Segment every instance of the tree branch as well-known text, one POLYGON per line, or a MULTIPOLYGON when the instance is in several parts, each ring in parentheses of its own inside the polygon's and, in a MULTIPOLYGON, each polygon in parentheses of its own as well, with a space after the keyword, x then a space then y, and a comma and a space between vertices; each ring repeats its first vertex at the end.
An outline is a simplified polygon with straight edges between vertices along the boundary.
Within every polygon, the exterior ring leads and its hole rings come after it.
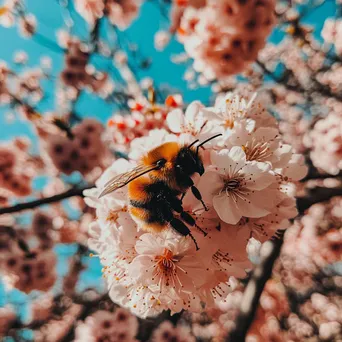
POLYGON ((139 331, 137 337, 139 341, 149 341, 154 332, 157 327, 165 321, 170 321, 175 327, 183 314, 183 309, 181 312, 171 315, 170 311, 168 310, 169 311, 164 311, 156 317, 155 318, 139 319, 139 331))
POLYGON ((314 187, 316 188, 310 189, 309 188, 308 193, 305 197, 301 197, 297 198, 297 208, 300 215, 304 214, 305 211, 312 205, 316 203, 321 202, 327 201, 336 196, 342 196, 342 187, 336 188, 314 187))
POLYGON ((279 255, 283 241, 283 236, 284 232, 278 234, 279 238, 265 242, 262 247, 260 254, 261 254, 261 262, 255 269, 245 289, 240 307, 240 312, 236 320, 236 325, 235 327, 226 338, 226 342, 239 342, 245 341, 246 335, 254 319, 262 292, 267 281, 271 276, 274 264, 279 255))
POLYGON ((0 208, 0 215, 19 212, 24 210, 33 209, 40 206, 60 201, 71 197, 78 196, 83 197, 83 191, 91 188, 95 186, 93 184, 81 187, 76 187, 68 190, 64 192, 50 197, 34 200, 30 202, 16 204, 16 205, 9 207, 0 208))

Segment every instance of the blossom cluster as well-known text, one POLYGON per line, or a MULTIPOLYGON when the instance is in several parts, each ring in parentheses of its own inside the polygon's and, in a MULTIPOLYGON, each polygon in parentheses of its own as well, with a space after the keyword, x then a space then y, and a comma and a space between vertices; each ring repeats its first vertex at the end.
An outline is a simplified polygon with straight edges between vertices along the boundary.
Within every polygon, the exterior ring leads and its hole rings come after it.
POLYGON ((306 134, 305 144, 311 149, 310 157, 314 165, 321 170, 333 175, 336 175, 341 172, 342 168, 342 114, 332 111, 324 118, 318 120, 311 131, 306 134))
POLYGON ((55 270, 57 260, 53 249, 54 245, 53 241, 52 232, 53 225, 51 217, 43 212, 37 211, 33 216, 31 228, 23 230, 17 230, 8 224, 12 222, 3 222, 7 225, 0 225, 0 248, 1 252, 0 261, 2 279, 7 288, 16 288, 23 292, 28 293, 34 290, 48 291, 55 283, 57 276, 55 270))
POLYGON ((120 159, 114 162, 96 182, 96 188, 85 191, 87 205, 95 208, 97 219, 90 227, 90 246, 100 257, 112 300, 142 317, 153 316, 166 309, 176 312, 184 309, 194 312, 201 311, 203 302, 208 309, 215 305, 215 301, 225 297, 230 290, 232 277, 244 277, 246 269, 252 268, 246 250, 248 240, 252 237, 262 242, 272 237, 277 230, 289 227, 289 219, 297 215, 293 195, 294 183, 306 175, 303 157, 293 152, 290 145, 283 143, 275 120, 254 96, 249 99, 228 93, 224 98, 218 98, 214 107, 206 107, 197 101, 190 104, 184 114, 180 108, 170 112, 166 118, 168 129, 158 129, 149 131, 148 135, 133 140, 130 145, 129 160, 120 159), (130 215, 126 187, 122 188, 104 197, 98 198, 105 183, 114 176, 127 171, 136 165, 145 153, 167 141, 177 141, 181 143, 190 143, 198 139, 202 141, 217 134, 223 135, 206 144, 201 153, 206 173, 194 180, 209 210, 205 211, 202 204, 189 192, 184 196, 183 208, 196 219, 197 224, 205 233, 195 228, 190 229, 199 247, 198 252, 190 236, 184 237, 169 228, 157 234, 143 231, 130 215))
POLYGON ((324 23, 324 25, 322 30, 321 35, 325 42, 329 45, 333 45, 337 54, 341 55, 342 53, 342 45, 341 41, 342 35, 342 20, 340 19, 336 20, 333 18, 327 18, 324 23))
POLYGON ((106 135, 112 146, 115 151, 128 152, 131 141, 137 138, 142 137, 148 134, 148 132, 154 129, 167 129, 166 119, 167 115, 170 110, 181 106, 183 102, 180 95, 174 94, 176 95, 169 95, 166 99, 164 104, 156 103, 153 99, 149 100, 142 96, 139 100, 131 100, 130 113, 125 115, 119 115, 116 113, 113 117, 108 120, 106 135))
MULTIPOLYGON (((43 90, 41 84, 43 80, 47 78, 49 69, 46 64, 49 64, 49 58, 42 58, 41 63, 38 67, 24 68, 16 71, 9 67, 6 62, 0 61, 0 98, 2 104, 8 104, 12 103, 19 106, 20 104, 20 112, 23 119, 29 120, 33 118, 35 114, 35 112, 31 105, 34 105, 43 99, 43 90)), ((25 52, 19 51, 14 55, 14 63, 24 66, 27 62, 27 56, 25 52)))
POLYGON ((31 37, 35 34, 36 30, 37 23, 36 18, 32 13, 25 13, 23 4, 21 0, 5 0, 3 5, 0 9, 0 26, 3 26, 7 28, 12 26, 16 23, 18 23, 19 31, 22 37, 27 38, 31 37))
POLYGON ((19 137, 10 143, 4 143, 0 145, 0 203, 5 204, 13 195, 16 196, 21 197, 29 195, 32 191, 31 184, 34 177, 39 171, 42 166, 41 160, 30 155, 29 150, 30 145, 27 139, 19 137))
MULTIPOLYGON (((289 305, 285 294, 285 290, 281 283, 271 279, 266 284, 263 292, 260 298, 260 303, 256 312, 256 316, 250 328, 246 337, 246 342, 279 341, 284 341, 279 320, 289 314, 289 305)), ((200 338, 206 337, 224 339, 231 330, 235 327, 235 323, 243 296, 243 288, 240 286, 229 294, 225 300, 217 303, 217 308, 207 312, 208 318, 211 323, 201 328, 194 318, 193 330, 196 336, 200 338)))
MULTIPOLYGON (((336 197, 325 203, 319 203, 312 206, 307 213, 286 231, 284 243, 280 257, 275 266, 272 278, 268 281, 262 294, 255 318, 248 332, 246 341, 267 341, 274 340, 282 342, 289 341, 299 342, 315 340, 319 336, 323 340, 338 341, 341 337, 341 303, 332 289, 340 287, 341 276, 329 278, 327 269, 341 260, 341 209, 342 201, 341 197, 336 197), (327 294, 328 288, 332 291, 331 295, 327 294), (293 309, 294 305, 298 309, 293 309)), ((243 290, 241 284, 223 300, 217 301, 217 308, 207 311, 209 325, 199 326, 197 315, 192 315, 192 331, 198 338, 223 337, 235 327, 237 316, 243 295, 243 290)))
POLYGON ((336 197, 327 203, 318 203, 312 206, 304 216, 288 232, 285 237, 285 243, 281 255, 280 272, 283 283, 299 292, 304 292, 314 285, 315 278, 311 275, 320 273, 320 269, 339 262, 342 257, 342 252, 341 248, 342 244, 342 219, 341 215, 342 203, 342 197, 336 197))
MULTIPOLYGON (((304 299, 304 303, 300 307, 299 312, 291 312, 290 308, 291 302, 287 295, 286 287, 274 277, 267 282, 260 298, 260 303, 256 312, 256 315, 246 337, 246 342, 258 342, 269 341, 286 342, 290 341, 295 342, 299 342, 316 340, 317 336, 324 341, 338 341, 341 337, 341 318, 340 320, 341 309, 340 300, 334 296, 325 296, 319 293, 313 292, 309 297, 304 299)), ((222 302, 218 303, 218 308, 206 311, 204 323, 199 314, 191 314, 192 328, 193 334, 199 339, 214 339, 223 340, 231 330, 235 328, 237 316, 243 295, 243 290, 241 287, 236 289, 228 295, 225 303, 222 302)))
POLYGON ((82 175, 86 176, 97 168, 105 168, 107 164, 107 159, 111 157, 108 149, 101 138, 101 134, 104 130, 102 124, 95 119, 86 119, 76 125, 71 129, 66 128, 66 132, 49 123, 47 119, 36 123, 37 131, 41 140, 42 154, 46 163, 54 167, 56 171, 62 172, 68 176, 75 171, 79 171, 82 175))
POLYGON ((114 313, 102 310, 96 312, 86 318, 84 322, 79 322, 76 328, 76 335, 75 342, 87 341, 90 342, 104 341, 117 342, 121 341, 132 342, 136 342, 135 336, 137 335, 138 329, 138 319, 126 310, 121 308, 117 308, 114 313))
POLYGON ((272 0, 243 0, 241 1, 229 0, 222 1, 208 0, 204 7, 196 8, 190 5, 188 5, 182 14, 179 27, 177 31, 179 39, 184 45, 184 49, 189 56, 194 59, 193 67, 196 71, 201 73, 209 80, 225 77, 242 71, 249 64, 255 60, 260 49, 264 46, 266 38, 271 31, 275 20, 274 11, 276 3, 272 0))
POLYGON ((139 9, 141 4, 141 0, 110 0, 106 1, 102 0, 76 0, 75 5, 76 9, 81 16, 87 21, 89 25, 94 26, 96 21, 106 15, 112 24, 117 26, 120 30, 126 29, 137 16, 139 12, 139 9))

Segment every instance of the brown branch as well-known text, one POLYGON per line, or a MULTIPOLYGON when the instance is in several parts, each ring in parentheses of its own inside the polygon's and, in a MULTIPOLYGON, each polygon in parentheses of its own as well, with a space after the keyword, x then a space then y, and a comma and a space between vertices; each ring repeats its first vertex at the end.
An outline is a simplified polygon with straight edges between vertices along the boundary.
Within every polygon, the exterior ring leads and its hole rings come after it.
MULTIPOLYGON (((342 182, 342 171, 335 175, 332 175, 319 170, 317 167, 315 167, 309 155, 309 152, 306 152, 305 154, 304 152, 305 162, 308 167, 308 171, 306 176, 299 181, 302 183, 312 180, 327 179, 335 178, 333 179, 341 180, 342 182)), ((310 131, 315 126, 316 122, 320 120, 321 119, 318 115, 312 119, 312 121, 310 125, 310 131)))
POLYGON ((100 303, 109 299, 107 293, 104 294, 99 297, 99 298, 94 301, 92 301, 84 302, 82 308, 73 323, 68 330, 64 335, 59 341, 60 342, 64 342, 73 341, 75 338, 75 331, 76 325, 78 321, 82 321, 99 309, 100 303))
POLYGON ((278 239, 271 240, 264 243, 261 250, 261 262, 254 270, 252 275, 245 289, 240 307, 240 311, 236 321, 236 325, 235 327, 226 338, 226 342, 243 342, 254 319, 262 292, 267 281, 272 275, 273 266, 280 253, 281 248, 283 241, 283 232, 281 232, 278 239))
POLYGON ((8 207, 0 208, 0 215, 19 212, 25 210, 33 209, 40 206, 60 201, 71 197, 78 196, 83 197, 83 191, 91 188, 95 186, 93 184, 81 187, 76 187, 68 190, 64 192, 53 196, 35 200, 29 202, 16 204, 16 205, 8 207))
POLYGON ((321 202, 327 201, 336 196, 342 196, 342 187, 336 188, 314 187, 316 188, 310 189, 309 188, 308 193, 305 197, 301 197, 297 198, 297 208, 300 215, 304 214, 305 211, 311 206, 316 203, 321 202))
POLYGON ((139 329, 138 333, 137 338, 140 341, 149 341, 157 327, 164 322, 167 321, 171 322, 174 326, 176 326, 182 315, 184 311, 184 310, 181 311, 172 315, 171 314, 169 309, 168 311, 164 311, 156 317, 154 318, 140 319, 139 317, 139 329))

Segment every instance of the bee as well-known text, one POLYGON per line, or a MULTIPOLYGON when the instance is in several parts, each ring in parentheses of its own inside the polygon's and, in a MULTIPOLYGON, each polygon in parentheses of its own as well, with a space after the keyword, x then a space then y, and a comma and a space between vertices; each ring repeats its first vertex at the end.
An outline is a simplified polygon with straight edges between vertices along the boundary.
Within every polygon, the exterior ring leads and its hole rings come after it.
POLYGON ((191 177, 197 172, 200 176, 205 172, 201 156, 199 153, 200 147, 209 141, 222 135, 218 134, 194 146, 200 140, 196 140, 190 144, 183 145, 176 142, 167 142, 151 150, 142 157, 138 166, 127 172, 114 177, 105 184, 104 188, 99 197, 100 198, 128 184, 129 211, 134 221, 145 230, 149 231, 158 232, 171 227, 183 236, 190 236, 194 242, 197 250, 199 249, 195 239, 187 225, 198 228, 205 236, 207 234, 196 223, 195 219, 187 212, 183 210, 182 201, 188 189, 191 189, 192 193, 202 204, 205 210, 208 210, 203 200, 200 192, 195 186, 191 177))

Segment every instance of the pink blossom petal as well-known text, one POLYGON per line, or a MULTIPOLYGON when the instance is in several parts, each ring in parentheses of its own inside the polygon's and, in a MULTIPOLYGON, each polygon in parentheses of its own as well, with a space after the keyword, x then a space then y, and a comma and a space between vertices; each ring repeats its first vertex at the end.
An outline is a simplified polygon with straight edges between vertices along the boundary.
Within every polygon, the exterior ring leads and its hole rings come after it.
POLYGON ((230 149, 229 156, 236 166, 236 169, 240 169, 246 162, 246 157, 245 153, 242 148, 243 147, 238 146, 234 146, 231 150, 230 149))
POLYGON ((258 194, 258 201, 246 200, 241 200, 240 197, 237 201, 237 205, 242 215, 243 216, 247 217, 258 218, 266 215, 270 213, 270 211, 264 208, 263 209, 263 205, 262 201, 264 198, 264 196, 258 194))
POLYGON ((201 193, 203 198, 204 202, 211 204, 214 196, 218 195, 223 186, 223 181, 221 176, 218 172, 212 171, 207 171, 200 179, 198 184, 197 187, 201 193))
POLYGON ((160 243, 160 238, 158 239, 152 234, 143 234, 136 243, 136 247, 135 245, 136 251, 140 254, 148 254, 152 255, 160 253, 161 255, 163 252, 163 248, 160 243))
POLYGON ((199 111, 202 106, 200 102, 199 101, 195 101, 191 103, 190 104, 187 108, 185 113, 185 117, 188 122, 193 124, 196 123, 197 117, 199 113, 199 111))
POLYGON ((243 151, 240 147, 234 147, 230 150, 226 149, 224 149, 218 152, 214 151, 211 152, 211 158, 212 164, 216 167, 223 173, 231 172, 233 170, 237 170, 241 168, 245 163, 246 159, 245 153, 243 151))
POLYGON ((215 209, 221 220, 228 223, 233 224, 237 224, 241 218, 242 216, 241 212, 239 208, 232 198, 231 196, 227 196, 224 192, 223 194, 214 197, 213 200, 213 204, 215 209))
POLYGON ((266 163, 258 162, 252 162, 249 164, 245 165, 241 171, 242 171, 245 176, 246 182, 246 188, 253 190, 261 190, 271 185, 276 179, 274 175, 269 172, 270 168, 270 164, 266 163))
POLYGON ((254 135, 257 141, 258 140, 269 141, 273 139, 280 134, 277 128, 269 127, 260 127, 255 131, 254 135))
POLYGON ((175 133, 181 133, 185 124, 185 117, 183 111, 180 109, 176 109, 172 111, 167 115, 167 123, 171 131, 175 133))

